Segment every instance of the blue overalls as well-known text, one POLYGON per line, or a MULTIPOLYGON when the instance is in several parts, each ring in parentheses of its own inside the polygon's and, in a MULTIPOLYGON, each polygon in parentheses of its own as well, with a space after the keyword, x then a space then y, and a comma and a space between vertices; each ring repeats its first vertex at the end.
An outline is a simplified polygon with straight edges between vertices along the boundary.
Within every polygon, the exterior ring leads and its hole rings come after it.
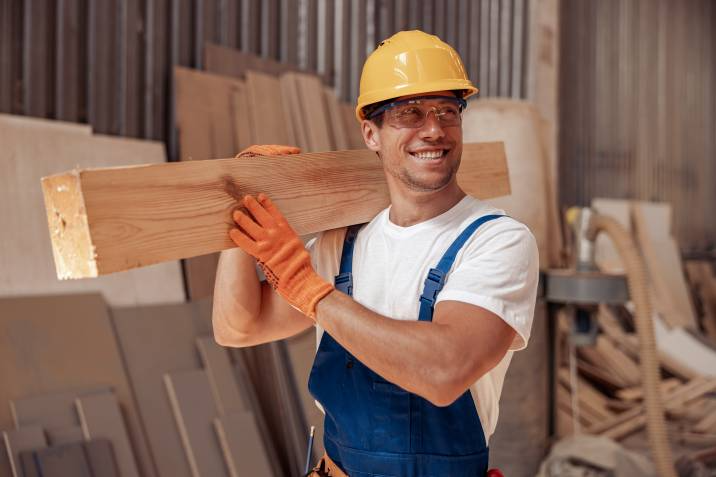
MULTIPOLYGON (((448 407, 438 407, 423 398, 387 381, 360 362, 332 338, 328 333, 324 333, 309 377, 309 390, 326 411, 324 443, 327 455, 351 477, 484 477, 487 471, 488 453, 484 433, 469 389, 448 407)), ((419 321, 432 321, 435 300, 443 285, 458 252, 469 238, 484 223, 502 215, 486 215, 471 223, 448 248, 436 267, 429 270, 420 299, 419 321)), ((360 226, 351 226, 347 231, 342 253, 339 273, 334 280, 337 289, 352 297, 352 266, 353 250, 360 226)))

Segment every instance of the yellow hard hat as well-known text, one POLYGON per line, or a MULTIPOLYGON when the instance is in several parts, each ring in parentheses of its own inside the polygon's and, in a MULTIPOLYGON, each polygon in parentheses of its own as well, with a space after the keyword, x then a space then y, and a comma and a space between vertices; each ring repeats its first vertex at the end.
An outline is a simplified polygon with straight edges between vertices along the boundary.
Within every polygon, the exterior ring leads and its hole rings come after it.
POLYGON ((459 90, 463 92, 463 98, 476 94, 478 90, 468 78, 460 56, 453 48, 436 36, 417 30, 399 32, 380 43, 366 61, 363 67, 360 83, 360 92, 356 109, 356 116, 359 121, 365 118, 362 110, 365 106, 401 96, 447 90, 459 90))

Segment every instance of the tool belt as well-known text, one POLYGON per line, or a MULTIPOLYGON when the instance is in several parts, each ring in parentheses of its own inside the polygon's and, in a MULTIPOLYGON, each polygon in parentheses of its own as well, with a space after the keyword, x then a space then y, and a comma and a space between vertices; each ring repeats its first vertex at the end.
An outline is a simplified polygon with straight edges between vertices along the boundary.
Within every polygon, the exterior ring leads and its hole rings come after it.
POLYGON ((314 468, 306 477, 350 477, 337 466, 327 454, 325 454, 314 468))

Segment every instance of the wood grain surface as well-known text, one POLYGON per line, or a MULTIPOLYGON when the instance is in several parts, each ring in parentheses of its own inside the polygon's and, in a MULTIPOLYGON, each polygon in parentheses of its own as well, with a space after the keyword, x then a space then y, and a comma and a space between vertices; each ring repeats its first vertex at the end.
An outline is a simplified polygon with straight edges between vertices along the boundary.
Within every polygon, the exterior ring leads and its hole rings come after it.
MULTIPOLYGON (((42 182, 54 251, 58 258, 58 278, 91 277, 214 252, 233 247, 227 231, 232 227, 231 212, 236 208, 236 199, 246 194, 266 193, 275 202, 299 235, 307 234, 369 221, 390 202, 381 165, 372 151, 362 150, 292 155, 288 157, 264 157, 169 163, 158 165, 79 170, 44 178, 42 182), (91 236, 91 244, 73 239, 79 235, 91 236)), ((480 143, 464 145, 458 181, 467 193, 481 199, 510 194, 510 188, 503 143, 480 143)))

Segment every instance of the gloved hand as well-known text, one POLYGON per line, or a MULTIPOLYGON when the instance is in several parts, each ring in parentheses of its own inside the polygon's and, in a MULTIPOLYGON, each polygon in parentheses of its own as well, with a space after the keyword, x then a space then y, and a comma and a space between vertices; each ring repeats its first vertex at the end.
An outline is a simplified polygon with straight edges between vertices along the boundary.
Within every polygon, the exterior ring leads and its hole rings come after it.
POLYGON ((231 238, 242 250, 256 258, 273 288, 293 306, 306 315, 315 320, 315 308, 317 303, 334 289, 332 285, 321 278, 312 267, 310 256, 303 243, 271 200, 263 194, 259 194, 257 198, 247 194, 241 201, 252 217, 239 210, 234 211, 233 218, 239 228, 231 229, 229 233, 231 238))
POLYGON ((301 152, 300 148, 292 146, 278 145, 253 145, 236 154, 236 158, 247 157, 281 155, 297 154, 301 152))

